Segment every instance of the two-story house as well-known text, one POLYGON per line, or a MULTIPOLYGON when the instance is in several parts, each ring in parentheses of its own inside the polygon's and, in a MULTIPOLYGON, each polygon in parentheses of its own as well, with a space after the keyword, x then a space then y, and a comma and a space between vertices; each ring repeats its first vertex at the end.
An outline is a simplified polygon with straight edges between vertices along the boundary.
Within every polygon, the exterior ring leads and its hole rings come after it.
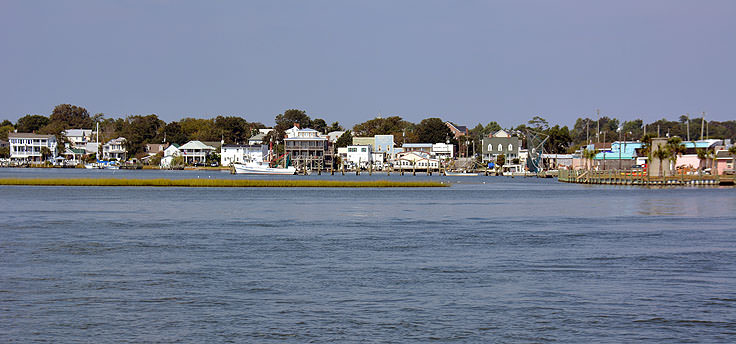
POLYGON ((57 141, 55 135, 44 135, 32 133, 9 133, 8 137, 10 153, 10 160, 18 162, 41 162, 54 157, 57 155, 57 141), (44 156, 45 151, 48 155, 44 156), (47 152, 44 148, 48 148, 47 152))
POLYGON ((103 145, 102 150, 102 154, 103 160, 110 160, 114 159, 118 161, 123 161, 127 160, 127 150, 125 146, 126 138, 120 137, 109 141, 103 145))
POLYGON ((514 159, 519 158, 521 147, 521 141, 517 136, 512 136, 503 130, 499 130, 488 137, 482 139, 482 161, 495 162, 498 156, 502 154, 505 156, 505 160, 509 163, 514 159))

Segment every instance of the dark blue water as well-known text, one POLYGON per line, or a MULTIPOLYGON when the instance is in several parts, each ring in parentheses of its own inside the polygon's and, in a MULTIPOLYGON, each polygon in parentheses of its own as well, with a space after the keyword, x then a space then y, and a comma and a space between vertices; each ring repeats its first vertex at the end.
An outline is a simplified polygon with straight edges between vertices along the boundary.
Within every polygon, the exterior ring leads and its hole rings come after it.
MULTIPOLYGON (((460 181, 447 189, 238 189, 42 187, 0 187, 0 342, 320 342, 630 342, 665 343, 682 342, 733 343, 736 336, 736 188, 681 188, 659 189, 564 184, 548 179, 489 177, 457 178, 390 176, 394 178, 460 181)), ((219 172, 174 171, 115 171, 115 177, 242 178, 219 172)), ((98 171, 0 170, 0 176, 106 176, 98 171)), ((331 178, 386 178, 387 176, 335 176, 331 178)))

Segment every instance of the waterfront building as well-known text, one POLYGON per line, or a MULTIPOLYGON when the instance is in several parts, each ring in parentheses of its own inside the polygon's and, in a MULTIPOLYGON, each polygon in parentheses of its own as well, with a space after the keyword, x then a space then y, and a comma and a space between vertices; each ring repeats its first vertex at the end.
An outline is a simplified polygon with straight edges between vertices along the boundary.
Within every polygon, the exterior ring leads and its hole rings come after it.
POLYGON ((169 147, 170 143, 149 143, 147 144, 146 144, 144 149, 146 153, 150 156, 155 155, 161 152, 165 151, 165 149, 169 147))
POLYGON ((186 164, 205 163, 208 156, 215 152, 216 148, 212 146, 206 144, 200 141, 194 140, 195 141, 190 141, 183 145, 178 148, 184 158, 185 165, 186 164))
POLYGON ((123 161, 127 160, 127 150, 125 146, 126 138, 120 137, 109 141, 103 145, 102 150, 102 154, 103 160, 109 160, 114 159, 118 161, 123 161))
POLYGON ((262 162, 267 158, 268 152, 268 146, 263 144, 253 145, 245 145, 227 144, 222 146, 220 155, 221 161, 221 166, 229 166, 235 163, 255 162, 258 163, 262 162))
MULTIPOLYGON (((637 160, 638 156, 637 151, 640 151, 643 146, 643 143, 636 141, 614 141, 613 143, 598 146, 597 153, 594 158, 593 165, 597 170, 603 170, 630 169, 637 164, 637 160)), ((588 145, 588 149, 597 149, 594 144, 588 145)))
POLYGON ((431 143, 404 143, 402 146, 403 152, 413 152, 411 151, 430 153, 432 152, 433 144, 431 143))
POLYGON ((437 159, 432 157, 429 152, 414 150, 416 151, 407 151, 398 153, 393 163, 394 169, 407 170, 427 171, 428 170, 439 170, 440 166, 440 161, 437 159))
POLYGON ((48 158, 54 158, 57 154, 57 141, 55 135, 46 135, 31 133, 9 133, 8 137, 10 152, 10 157, 11 161, 22 162, 41 162, 48 158), (48 148, 50 154, 48 157, 44 157, 43 153, 43 148, 48 148))
POLYGON ((373 137, 362 137, 354 136, 352 139, 352 144, 355 145, 368 145, 372 147, 373 148, 375 144, 375 136, 373 137))
POLYGON ((328 151, 328 139, 324 137, 319 137, 318 132, 310 128, 301 129, 296 125, 287 131, 287 136, 284 140, 284 145, 285 153, 289 155, 294 166, 299 170, 305 169, 308 170, 321 170, 330 166, 331 162, 331 155, 326 161, 325 156, 328 151))
POLYGON ((453 144, 445 143, 436 143, 432 145, 431 154, 440 159, 454 159, 454 151, 455 147, 453 144))
POLYGON ((373 156, 371 146, 367 145, 349 145, 342 150, 341 158, 343 159, 343 164, 349 167, 367 168, 373 161, 373 156))
POLYGON ((505 156, 505 160, 510 163, 515 159, 520 159, 521 141, 517 136, 512 136, 503 130, 499 130, 488 137, 482 139, 482 160, 488 162, 495 162, 498 156, 502 154, 505 156))
POLYGON ((374 135, 374 144, 373 149, 374 153, 382 153, 385 159, 393 159, 396 153, 395 144, 393 135, 374 135))
POLYGON ((72 148, 79 148, 86 149, 87 143, 92 142, 94 133, 92 129, 69 129, 62 132, 62 134, 69 142, 72 148))
POLYGON ((463 136, 467 136, 469 135, 469 131, 467 127, 466 126, 462 126, 456 125, 451 122, 448 121, 444 123, 450 130, 453 134, 455 138, 456 139, 457 139, 463 136))
POLYGON ((161 160, 160 165, 162 168, 168 168, 172 167, 172 162, 174 158, 174 157, 179 156, 181 155, 181 151, 179 149, 180 145, 174 143, 167 147, 164 151, 163 155, 164 155, 161 160))
POLYGON ((247 144, 250 145, 259 145, 263 143, 263 140, 267 134, 259 133, 257 134, 252 136, 248 139, 247 144))
POLYGON ((730 174, 734 174, 736 167, 733 162, 735 157, 731 155, 728 150, 722 149, 715 152, 715 166, 719 175, 730 174))

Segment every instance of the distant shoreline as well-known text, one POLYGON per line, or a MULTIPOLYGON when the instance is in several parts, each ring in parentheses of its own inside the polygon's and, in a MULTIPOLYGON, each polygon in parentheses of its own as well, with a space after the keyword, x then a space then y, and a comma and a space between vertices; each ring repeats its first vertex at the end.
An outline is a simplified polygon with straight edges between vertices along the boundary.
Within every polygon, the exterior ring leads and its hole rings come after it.
POLYGON ((385 180, 371 181, 336 181, 314 180, 267 180, 215 179, 135 179, 113 178, 0 178, 0 185, 37 186, 88 186, 103 187, 108 186, 131 187, 232 187, 239 188, 274 187, 347 188, 392 188, 445 187, 451 186, 446 183, 427 181, 389 181, 385 180))

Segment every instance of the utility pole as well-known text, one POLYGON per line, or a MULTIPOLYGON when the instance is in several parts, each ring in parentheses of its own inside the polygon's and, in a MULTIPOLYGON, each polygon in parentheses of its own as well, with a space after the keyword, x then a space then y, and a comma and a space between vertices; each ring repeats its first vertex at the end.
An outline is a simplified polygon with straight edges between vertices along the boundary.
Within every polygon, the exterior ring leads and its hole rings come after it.
POLYGON ((690 141, 690 137, 689 124, 690 120, 689 117, 689 113, 686 114, 687 120, 687 141, 690 141))
POLYGON ((597 138, 597 142, 600 143, 600 110, 598 109, 596 110, 597 116, 597 135, 596 133, 597 138))
POLYGON ((701 134, 700 139, 703 140, 704 138, 704 133, 703 135, 705 122, 704 120, 705 116, 705 112, 702 112, 701 125, 701 134))
POLYGON ((589 118, 586 117, 586 144, 590 144, 589 137, 589 118))

